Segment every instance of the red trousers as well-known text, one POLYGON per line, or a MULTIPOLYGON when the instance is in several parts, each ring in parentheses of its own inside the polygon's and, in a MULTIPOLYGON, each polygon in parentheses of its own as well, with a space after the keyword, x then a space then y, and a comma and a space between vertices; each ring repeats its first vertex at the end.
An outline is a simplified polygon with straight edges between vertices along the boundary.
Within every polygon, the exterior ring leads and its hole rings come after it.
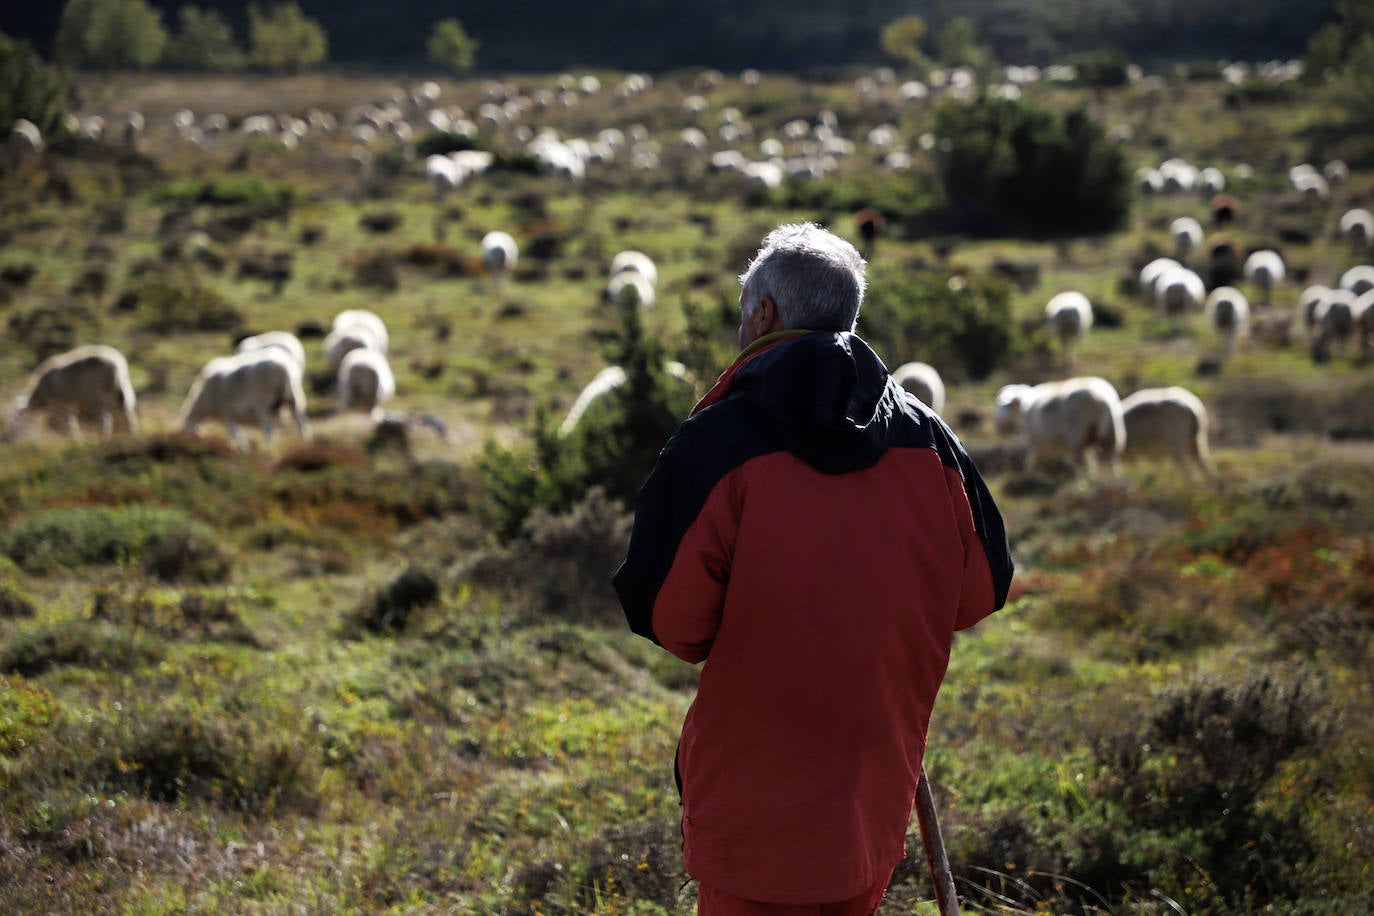
POLYGON ((780 904, 755 901, 733 896, 704 885, 698 885, 698 916, 870 916, 875 913, 885 894, 889 879, 884 879, 873 887, 846 901, 821 904, 780 904))

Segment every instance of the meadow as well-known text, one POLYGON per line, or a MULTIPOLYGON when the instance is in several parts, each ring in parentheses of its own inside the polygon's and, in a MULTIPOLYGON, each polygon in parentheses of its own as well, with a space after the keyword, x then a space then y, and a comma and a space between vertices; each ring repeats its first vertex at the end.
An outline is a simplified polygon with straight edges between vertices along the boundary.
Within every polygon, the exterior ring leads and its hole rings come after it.
MULTIPOLYGON (((935 170, 934 103, 904 100, 892 83, 765 74, 757 85, 668 73, 640 92, 618 94, 615 72, 573 106, 525 113, 523 121, 578 137, 637 126, 660 146, 656 169, 596 162, 581 183, 519 167, 517 125, 482 125, 483 143, 508 162, 439 199, 399 139, 376 140, 361 167, 345 114, 412 82, 337 74, 291 77, 81 76, 82 115, 146 115, 139 142, 54 140, 41 156, 8 157, 0 177, 0 398, 7 406, 41 358, 83 343, 110 343, 128 356, 142 427, 133 436, 68 438, 38 422, 0 445, 0 912, 689 914, 695 890, 682 870, 671 757, 697 672, 627 632, 608 583, 629 532, 624 497, 595 488, 504 533, 492 505, 493 463, 530 460, 525 448, 607 361, 625 331, 601 296, 611 255, 635 247, 658 263, 657 304, 641 313, 644 334, 698 369, 700 389, 732 358, 737 280, 766 231, 784 220, 815 219, 859 243, 853 213, 871 205, 889 216, 869 255, 875 284, 867 334, 890 365, 921 358, 945 373, 948 421, 969 447, 1003 509, 1019 569, 1007 608, 960 636, 935 714, 927 763, 964 909, 1000 913, 1348 913, 1374 910, 1374 688, 1369 660, 1374 611, 1374 373, 1356 349, 1316 361, 1294 307, 1300 290, 1374 258, 1335 237, 1341 213, 1374 200, 1374 159, 1367 141, 1334 127, 1320 86, 1225 83, 1218 74, 1180 74, 1113 88, 1029 82, 1023 96, 1056 113, 1082 106, 1104 130, 1127 125, 1121 147, 1131 169, 1176 157, 1223 169, 1241 206, 1235 222, 1216 229, 1206 194, 1134 195, 1126 225, 1106 235, 974 238, 933 231, 918 218, 935 170), (1216 476, 1204 481, 1148 461, 1088 477, 1055 466, 1026 474, 1021 443, 991 429, 998 387, 1074 373, 1107 377, 1121 392, 1179 383, 1209 405, 1216 476), (1186 214, 1243 248, 1281 249, 1289 272, 1229 360, 1199 315, 1172 324, 1139 300, 1135 276, 1146 259, 1170 251, 1169 221, 1186 214), (241 455, 213 424, 183 436, 177 414, 197 371, 247 331, 300 331, 308 346, 311 440, 285 429, 241 455), (758 141, 827 109, 856 147, 828 177, 763 191, 680 146, 683 125, 714 129, 726 107, 739 108, 758 141), (439 421, 384 441, 364 415, 335 416, 318 337, 343 308, 372 308, 390 327, 397 414, 439 421), (1006 348, 979 372, 901 332, 913 275, 998 288, 1008 307, 1006 348), (203 117, 331 111, 346 122, 338 132, 311 132, 296 149, 229 131, 202 149, 171 127, 181 108, 203 117), (1042 324, 1044 302, 1066 288, 1087 292, 1099 317, 1068 368, 1042 324), (1292 189, 1290 166, 1345 158, 1351 177, 1316 204, 1292 189), (523 246, 518 269, 499 287, 481 266, 479 240, 493 228, 511 232, 523 246), (912 167, 892 173, 866 137, 892 124, 912 167)), ((935 912, 915 821, 882 913, 935 912)), ((440 81, 440 103, 473 112, 506 90, 493 80, 440 81)), ((558 86, 558 74, 509 77, 524 95, 558 86)))

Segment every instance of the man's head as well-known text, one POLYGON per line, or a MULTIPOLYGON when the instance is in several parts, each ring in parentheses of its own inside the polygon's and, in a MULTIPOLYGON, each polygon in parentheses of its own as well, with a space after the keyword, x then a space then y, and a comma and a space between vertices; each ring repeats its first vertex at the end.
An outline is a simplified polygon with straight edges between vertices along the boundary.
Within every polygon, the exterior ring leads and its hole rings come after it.
POLYGON ((759 253, 741 276, 739 345, 742 349, 765 334, 790 329, 853 331, 865 288, 865 262, 854 246, 823 228, 812 223, 784 224, 768 234, 759 253))

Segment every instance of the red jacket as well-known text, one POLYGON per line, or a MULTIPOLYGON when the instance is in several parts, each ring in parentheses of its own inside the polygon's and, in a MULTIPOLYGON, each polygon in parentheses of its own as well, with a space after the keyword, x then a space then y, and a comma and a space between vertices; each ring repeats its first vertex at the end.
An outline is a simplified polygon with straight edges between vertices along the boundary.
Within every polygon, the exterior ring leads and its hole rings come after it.
POLYGON ((678 754, 686 868, 698 881, 739 897, 779 903, 820 903, 848 899, 886 878, 902 856, 933 703, 946 669, 954 631, 974 624, 1004 604, 1013 569, 1001 516, 961 443, 940 419, 892 381, 878 356, 854 334, 794 333, 741 356, 665 446, 639 498, 628 556, 613 580, 632 628, 688 662, 704 661, 697 695, 684 724, 678 754))

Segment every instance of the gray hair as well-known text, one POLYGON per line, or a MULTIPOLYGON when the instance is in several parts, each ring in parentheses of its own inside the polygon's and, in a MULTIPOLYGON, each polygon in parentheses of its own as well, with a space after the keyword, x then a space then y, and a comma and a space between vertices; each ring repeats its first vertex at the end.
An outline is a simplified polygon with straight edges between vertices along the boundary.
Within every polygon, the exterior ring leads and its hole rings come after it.
POLYGON ((739 279, 744 294, 740 305, 746 315, 752 314, 762 297, 768 296, 776 303, 784 329, 853 331, 865 290, 865 261, 854 246, 820 226, 812 223, 782 224, 767 235, 762 248, 739 279))

